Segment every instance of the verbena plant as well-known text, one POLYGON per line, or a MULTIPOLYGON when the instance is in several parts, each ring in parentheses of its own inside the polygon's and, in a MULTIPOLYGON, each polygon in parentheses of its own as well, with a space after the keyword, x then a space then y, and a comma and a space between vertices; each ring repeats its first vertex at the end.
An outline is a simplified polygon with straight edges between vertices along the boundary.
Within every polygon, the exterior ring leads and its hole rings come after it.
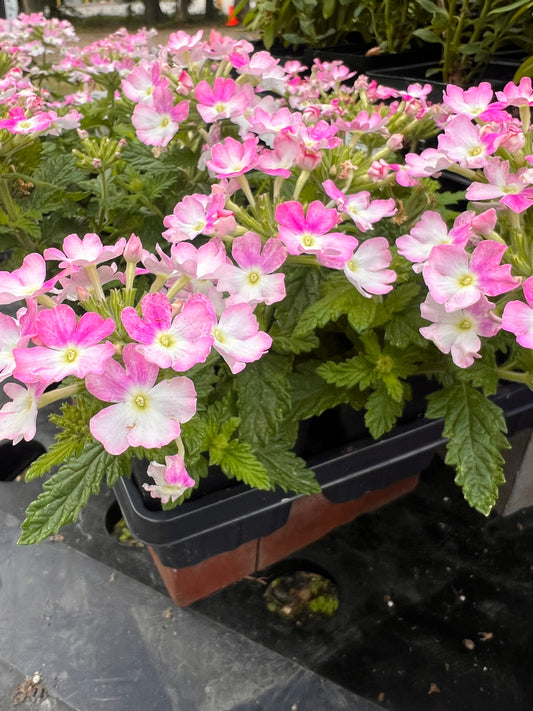
POLYGON ((489 84, 467 91, 449 85, 442 105, 427 104, 428 87, 416 85, 401 93, 353 75, 339 63, 317 62, 307 77, 297 61, 282 66, 266 52, 253 53, 251 44, 218 35, 174 33, 165 47, 150 49, 148 36, 120 33, 80 51, 66 51, 45 69, 35 69, 25 37, 28 20, 23 18, 2 83, 1 186, 3 234, 10 245, 34 241, 17 267, 0 272, 0 302, 12 311, 1 315, 0 362, 7 400, 0 412, 0 437, 17 442, 35 437, 37 408, 64 400, 61 410, 50 417, 58 427, 57 440, 29 469, 26 479, 50 474, 39 497, 28 508, 20 543, 38 542, 75 519, 90 495, 130 474, 133 457, 149 460, 147 490, 166 507, 181 504, 215 464, 227 475, 256 487, 310 493, 318 490, 314 475, 293 450, 300 422, 343 403, 364 412, 367 429, 375 439, 390 431, 413 395, 412 380, 426 377, 432 385, 426 415, 444 419, 448 456, 469 502, 484 514, 491 510, 502 482, 502 450, 508 447, 504 414, 490 399, 502 380, 532 383, 532 262, 527 235, 532 231, 533 169, 529 112, 533 93, 527 79, 494 96, 489 84), (466 192, 472 209, 452 212, 435 178, 444 167, 459 173, 471 183, 466 192), (438 133, 437 147, 421 149, 420 141, 438 133))

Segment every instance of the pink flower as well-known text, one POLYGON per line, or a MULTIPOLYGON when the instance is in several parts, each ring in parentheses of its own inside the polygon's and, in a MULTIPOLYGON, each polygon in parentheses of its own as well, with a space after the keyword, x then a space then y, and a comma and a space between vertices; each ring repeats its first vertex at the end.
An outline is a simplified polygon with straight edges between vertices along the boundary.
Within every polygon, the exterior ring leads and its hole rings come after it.
POLYGON ((507 246, 491 240, 484 240, 478 244, 470 256, 461 245, 445 244, 434 247, 423 270, 424 279, 430 290, 431 295, 436 302, 445 306, 446 311, 450 312, 469 307, 481 299, 482 295, 496 296, 516 288, 520 283, 520 279, 511 275, 511 266, 507 264, 501 265, 500 263, 507 246))
POLYGON ((180 242, 172 245, 171 252, 171 262, 183 273, 194 279, 198 279, 202 280, 216 278, 219 270, 228 260, 224 243, 217 237, 211 239, 205 244, 197 248, 193 245, 187 242, 180 242))
POLYGON ((66 237, 63 242, 63 251, 56 248, 48 248, 44 250, 44 256, 46 260, 58 260, 60 268, 67 268, 71 266, 83 267, 91 265, 96 265, 115 258, 123 254, 124 249, 126 245, 126 238, 121 238, 112 246, 104 246, 101 241, 98 235, 94 233, 86 233, 82 239, 76 234, 71 234, 66 237))
POLYGON ((354 252, 352 256, 346 263, 344 267, 344 272, 347 278, 364 297, 369 298, 374 294, 385 294, 392 290, 392 284, 396 279, 396 273, 388 268, 391 262, 392 256, 389 249, 388 241, 382 237, 367 239, 354 252))
POLYGON ((157 364, 160 368, 172 368, 179 372, 185 371, 197 364, 205 361, 213 343, 212 330, 217 320, 210 302, 203 295, 194 295, 187 300, 178 314, 172 319, 172 306, 165 295, 158 293, 146 294, 141 301, 142 319, 133 307, 126 307, 122 312, 122 321, 129 336, 140 344, 136 348, 149 362, 157 364))
POLYGON ((230 296, 228 300, 229 305, 244 302, 254 306, 259 303, 271 304, 282 300, 285 296, 284 275, 272 273, 281 267, 286 258, 286 250, 279 240, 272 238, 267 240, 262 248, 261 237, 253 232, 248 232, 241 237, 235 238, 232 244, 232 251, 233 257, 240 268, 230 264, 221 267, 217 274, 218 279, 217 290, 229 292, 230 296))
POLYGON ((463 167, 471 169, 481 168, 487 165, 487 157, 491 155, 497 150, 499 143, 499 133, 485 133, 466 116, 460 114, 451 118, 447 124, 443 134, 438 135, 438 146, 440 151, 444 153, 447 158, 463 167))
POLYGON ((413 271, 420 274, 433 248, 440 244, 455 244, 464 245, 470 236, 467 228, 449 232, 446 224, 438 212, 426 211, 410 232, 397 238, 396 245, 400 254, 413 263, 413 271))
POLYGON ((0 271, 0 304, 10 304, 23 299, 34 296, 38 296, 47 292, 52 288, 61 275, 59 273, 56 277, 46 280, 46 265, 45 261, 41 255, 36 253, 32 253, 24 258, 22 266, 12 272, 0 271))
POLYGON ((257 153, 258 137, 249 138, 241 142, 231 137, 227 137, 222 143, 218 143, 213 146, 211 150, 211 159, 206 161, 207 167, 213 171, 217 178, 230 177, 235 177, 243 174, 251 170, 256 166, 257 160, 257 153))
POLYGON ((505 330, 515 334, 517 342, 525 348, 533 349, 533 277, 529 277, 523 284, 523 291, 527 304, 517 300, 507 302, 502 315, 502 328, 505 330))
POLYGON ((15 348, 13 354, 16 365, 14 373, 19 380, 28 383, 41 380, 47 383, 60 381, 70 374, 82 379, 89 373, 103 373, 106 363, 114 354, 114 346, 111 342, 100 343, 101 340, 111 334, 115 328, 115 323, 111 318, 103 319, 99 314, 90 312, 83 314, 78 321, 74 310, 66 304, 59 304, 52 309, 39 312, 36 323, 37 337, 44 346, 38 346, 31 348, 15 348))
POLYGON ((87 390, 99 400, 116 403, 103 409, 90 419, 90 432, 110 454, 119 455, 131 446, 150 448, 162 447, 181 435, 180 424, 191 419, 196 411, 196 393, 192 380, 181 375, 170 380, 163 380, 156 384, 159 371, 158 366, 148 362, 137 350, 135 344, 127 344, 122 351, 124 367, 112 359, 108 361, 103 375, 89 374, 86 378, 87 390))
POLYGON ((153 498, 159 498, 163 504, 175 500, 182 496, 185 491, 195 486, 195 480, 190 477, 186 470, 182 457, 178 454, 165 457, 165 465, 155 462, 151 462, 148 466, 147 473, 155 482, 155 484, 149 484, 143 483, 143 488, 149 492, 153 498))
POLYGON ((29 342, 31 337, 36 334, 35 327, 35 323, 37 315, 37 303, 32 299, 27 299, 27 308, 22 308, 17 311, 17 319, 6 314, 0 313, 0 382, 11 375, 15 367, 15 362, 13 354, 13 350, 17 347, 26 347, 29 342))
POLYGON ((161 65, 157 62, 145 65, 141 62, 126 78, 122 80, 122 89, 127 98, 136 103, 144 103, 151 104, 153 100, 153 93, 156 86, 163 86, 168 85, 168 80, 161 78, 161 65))
POLYGON ((247 108, 249 103, 247 94, 236 84, 235 80, 230 78, 216 77, 213 84, 213 88, 205 79, 197 83, 195 90, 195 97, 198 103, 197 106, 198 111, 204 122, 211 123, 217 120, 242 115, 247 108))
POLYGON ((179 124, 189 116, 189 101, 181 101, 174 107, 174 95, 168 87, 161 85, 154 87, 152 104, 137 104, 132 115, 132 122, 140 141, 148 145, 166 147, 179 129, 179 124))
POLYGON ((209 235, 215 233, 222 225, 223 221, 231 221, 230 228, 234 225, 233 212, 224 209, 225 197, 222 193, 215 193, 210 195, 198 194, 188 195, 174 207, 173 214, 165 217, 163 223, 168 229, 161 235, 171 242, 178 242, 193 239, 200 234, 209 235))
POLYGON ((443 94, 443 103, 451 109, 457 114, 463 114, 470 118, 474 118, 484 112, 492 101, 493 95, 493 91, 489 82, 483 82, 464 91, 460 86, 448 85, 443 94))
POLYGON ((228 308, 221 314, 218 324, 213 330, 214 342, 213 346, 226 362, 234 375, 245 369, 246 364, 258 360, 271 347, 272 339, 268 334, 259 330, 259 325, 250 305, 241 302, 228 308))
POLYGON ((34 438, 36 433, 37 403, 45 388, 44 383, 32 383, 26 388, 16 383, 7 383, 4 387, 5 394, 11 398, 11 402, 4 404, 0 411, 0 439, 12 440, 14 445, 22 440, 29 441, 34 438))
POLYGON ((531 76, 523 76, 518 85, 512 82, 507 83, 502 92, 497 90, 496 95, 498 102, 495 102, 494 106, 501 107, 514 106, 518 107, 523 106, 533 106, 533 93, 531 76))
POLYGON ((371 229, 374 224, 383 218, 393 216, 397 211, 393 198, 370 200, 370 192, 366 191, 361 191, 355 194, 347 195, 337 188, 335 184, 332 180, 327 180, 322 184, 327 195, 337 202, 337 206, 340 211, 345 213, 350 217, 361 232, 365 232, 371 229))
POLYGON ((471 366, 475 359, 480 357, 478 352, 481 347, 481 341, 479 336, 488 337, 494 336, 500 329, 501 321, 493 312, 495 306, 483 296, 474 304, 466 308, 448 312, 443 305, 439 304, 428 294, 425 302, 421 304, 421 314, 423 318, 433 322, 430 326, 421 328, 420 332, 424 338, 433 342, 441 352, 446 354, 450 353, 453 361, 459 368, 466 368, 471 366))
POLYGON ((484 168, 484 173, 489 183, 473 182, 468 186, 465 195, 468 200, 493 200, 497 199, 511 210, 518 214, 528 209, 533 202, 533 186, 528 187, 521 178, 528 169, 522 168, 515 174, 509 173, 509 162, 503 160, 498 157, 493 157, 484 168))
POLYGON ((278 237, 282 240, 290 254, 297 255, 304 253, 315 254, 321 264, 335 268, 343 268, 344 264, 350 259, 358 242, 354 237, 341 233, 329 231, 340 222, 341 218, 337 210, 327 208, 318 200, 313 202, 308 206, 306 215, 301 203, 297 201, 290 201, 279 204, 276 208, 275 217, 279 226, 279 232, 278 237))

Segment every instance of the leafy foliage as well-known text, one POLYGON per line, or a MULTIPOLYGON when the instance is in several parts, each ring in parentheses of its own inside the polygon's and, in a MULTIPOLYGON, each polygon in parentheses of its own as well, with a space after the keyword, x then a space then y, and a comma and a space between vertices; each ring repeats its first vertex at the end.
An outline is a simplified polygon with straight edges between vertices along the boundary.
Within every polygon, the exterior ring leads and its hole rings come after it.
POLYGON ((510 447, 505 434, 507 429, 502 410, 471 385, 461 382, 442 389, 428 396, 427 416, 431 418, 444 418, 444 436, 448 437, 446 463, 457 468, 456 483, 462 487, 466 500, 481 513, 488 515, 496 501, 499 487, 504 483, 502 450, 510 447))

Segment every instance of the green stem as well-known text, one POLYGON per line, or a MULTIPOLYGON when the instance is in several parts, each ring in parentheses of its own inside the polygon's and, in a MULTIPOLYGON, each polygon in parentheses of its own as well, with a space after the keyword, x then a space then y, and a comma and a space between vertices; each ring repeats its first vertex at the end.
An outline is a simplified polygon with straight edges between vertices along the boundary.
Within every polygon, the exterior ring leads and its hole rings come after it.
POLYGON ((521 383, 525 383, 531 387, 533 387, 533 374, 528 372, 527 373, 508 370, 503 368, 497 368, 496 371, 498 377, 504 380, 521 383))
POLYGON ((241 174, 241 175, 237 176, 238 183, 245 194, 248 200, 251 207, 254 208, 256 203, 250 188, 249 184, 245 175, 241 174))
POLYGON ((57 401, 63 399, 70 397, 82 391, 84 383, 80 382, 68 386, 64 386, 44 393, 38 401, 37 406, 39 409, 57 401))
MULTIPOLYGON (((18 218, 18 208, 10 193, 6 180, 0 180, 0 201, 2 204, 10 222, 14 225, 18 218)), ((28 234, 19 228, 14 228, 14 231, 21 246, 28 252, 33 252, 35 248, 34 242, 28 234)))
POLYGON ((182 275, 172 286, 167 293, 167 297, 171 302, 175 295, 191 281, 190 277, 186 275, 182 275))

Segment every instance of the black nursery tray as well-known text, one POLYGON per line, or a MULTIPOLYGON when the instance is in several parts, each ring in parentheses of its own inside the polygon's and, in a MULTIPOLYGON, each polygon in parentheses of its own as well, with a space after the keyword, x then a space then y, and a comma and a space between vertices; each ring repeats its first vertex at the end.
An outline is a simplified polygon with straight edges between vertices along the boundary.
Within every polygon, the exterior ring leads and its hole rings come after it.
MULTIPOLYGON (((114 491, 128 528, 137 539, 153 547, 164 564, 176 567, 194 565, 207 558, 236 548, 242 544, 276 531, 286 523, 292 502, 301 497, 278 491, 261 491, 235 482, 190 500, 170 511, 153 510, 144 498, 138 483, 143 474, 135 473, 131 479, 123 478, 115 485, 114 491)), ((398 426, 388 435, 377 441, 364 437, 306 459, 316 475, 325 497, 336 503, 351 501, 373 491, 386 488, 397 481, 418 474, 429 464, 434 453, 445 441, 442 435, 442 420, 429 421, 420 417, 409 423, 398 426)), ((513 384, 503 387, 493 399, 505 412, 510 433, 533 425, 533 395, 527 387, 513 384)))

